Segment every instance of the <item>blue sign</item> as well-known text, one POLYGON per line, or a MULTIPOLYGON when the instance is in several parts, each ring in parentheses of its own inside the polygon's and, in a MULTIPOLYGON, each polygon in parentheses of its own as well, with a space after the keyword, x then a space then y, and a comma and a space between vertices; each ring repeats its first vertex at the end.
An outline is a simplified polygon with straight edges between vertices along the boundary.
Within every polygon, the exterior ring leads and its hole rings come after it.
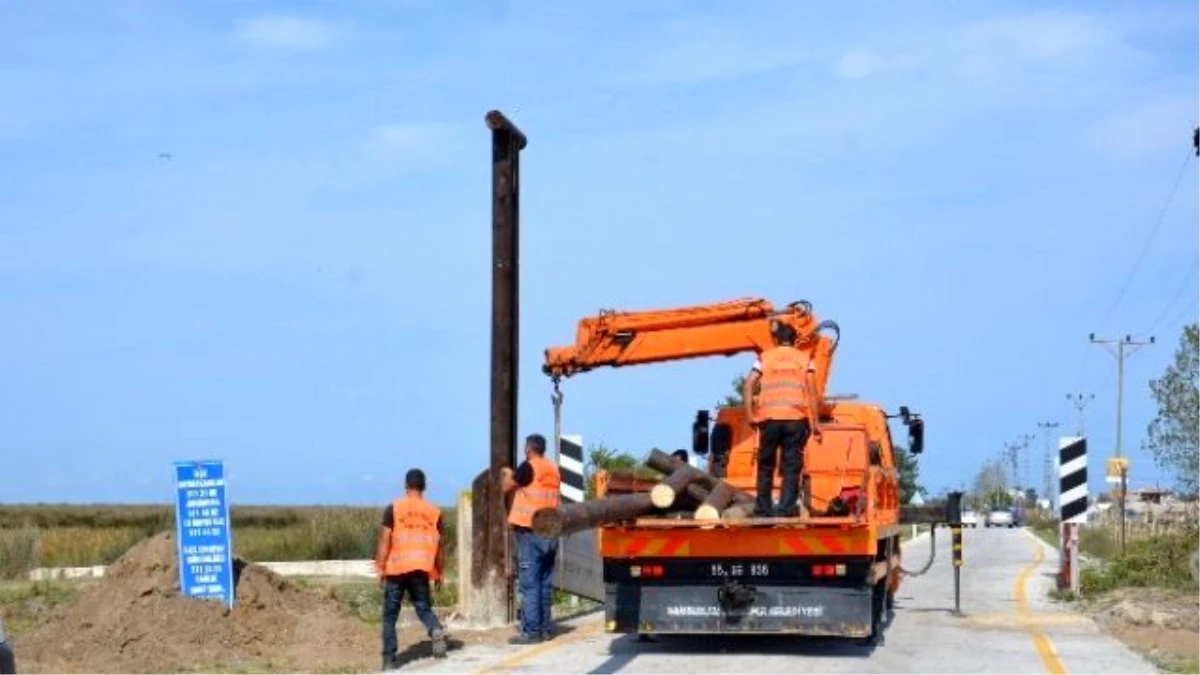
POLYGON ((223 599, 229 608, 233 607, 234 596, 230 521, 223 462, 218 461, 175 462, 177 498, 176 503, 176 515, 181 591, 186 596, 207 599, 223 599))

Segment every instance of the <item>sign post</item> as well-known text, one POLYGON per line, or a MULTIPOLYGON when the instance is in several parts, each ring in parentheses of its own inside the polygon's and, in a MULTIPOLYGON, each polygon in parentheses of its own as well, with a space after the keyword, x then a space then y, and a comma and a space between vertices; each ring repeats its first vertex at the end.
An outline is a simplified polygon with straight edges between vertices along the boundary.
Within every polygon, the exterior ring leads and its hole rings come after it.
POLYGON ((1078 545, 1078 526, 1086 522, 1089 494, 1087 472, 1087 448, 1086 437, 1060 437, 1059 464, 1060 483, 1059 487, 1060 543, 1063 563, 1061 584, 1068 585, 1073 592, 1078 593, 1080 588, 1078 545))
POLYGON ((223 461, 202 461, 175 462, 176 486, 176 518, 181 591, 185 596, 206 599, 222 599, 231 610, 234 602, 234 587, 229 507, 226 497, 226 483, 223 461))

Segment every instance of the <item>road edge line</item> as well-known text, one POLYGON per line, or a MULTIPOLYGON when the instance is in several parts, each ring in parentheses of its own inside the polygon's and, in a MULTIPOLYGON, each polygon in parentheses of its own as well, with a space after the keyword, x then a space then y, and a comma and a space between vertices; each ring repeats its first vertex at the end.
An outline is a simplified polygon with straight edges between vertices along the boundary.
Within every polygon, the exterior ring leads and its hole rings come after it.
POLYGON ((498 670, 518 666, 528 659, 545 654, 574 643, 602 632, 603 624, 582 626, 558 639, 528 647, 512 655, 473 671, 473 675, 483 675, 498 670))
MULTIPOLYGON (((1050 639, 1033 621, 1028 621, 1027 628, 1033 641, 1035 650, 1041 659, 1048 673, 1055 675, 1064 675, 1069 672, 1050 639)), ((1034 612, 1030 611, 1026 587, 1030 578, 1040 567, 1045 558, 1044 550, 1039 545, 1035 552, 1034 560, 1025 567, 1019 575, 1014 585, 1014 594, 1019 615, 1024 619, 1032 619, 1034 612)), ((1026 531, 1027 536, 1034 536, 1026 531)), ((1039 540, 1038 544, 1045 544, 1039 540)))

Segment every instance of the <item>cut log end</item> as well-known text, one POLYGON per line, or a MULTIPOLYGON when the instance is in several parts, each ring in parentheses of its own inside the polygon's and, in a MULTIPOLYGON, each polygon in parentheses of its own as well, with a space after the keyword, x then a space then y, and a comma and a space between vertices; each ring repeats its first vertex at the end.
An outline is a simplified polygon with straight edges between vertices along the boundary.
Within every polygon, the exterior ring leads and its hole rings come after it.
POLYGON ((734 505, 724 510, 721 514, 721 519, 725 521, 740 521, 749 518, 752 513, 752 509, 744 505, 734 505))
POLYGON ((707 504, 701 506, 695 511, 694 518, 699 521, 717 521, 721 519, 721 514, 716 507, 707 504))
POLYGON ((652 504, 657 508, 662 509, 670 508, 674 503, 676 496, 676 492, 671 486, 659 483, 652 488, 650 495, 652 504))

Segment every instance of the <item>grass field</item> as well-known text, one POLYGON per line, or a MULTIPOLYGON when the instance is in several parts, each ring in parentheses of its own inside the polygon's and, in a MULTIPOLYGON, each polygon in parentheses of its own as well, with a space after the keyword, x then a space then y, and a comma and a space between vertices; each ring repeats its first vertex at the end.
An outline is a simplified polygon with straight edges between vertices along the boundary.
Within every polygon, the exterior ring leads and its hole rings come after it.
MULTIPOLYGON (((137 542, 157 532, 174 529, 174 509, 164 505, 0 505, 0 578, 22 578, 35 567, 109 565, 137 542)), ((290 507, 246 506, 231 508, 234 554, 251 561, 287 561, 372 558, 383 507, 290 507)), ((443 508, 446 528, 447 557, 453 557, 456 541, 456 521, 454 508, 443 508)))

